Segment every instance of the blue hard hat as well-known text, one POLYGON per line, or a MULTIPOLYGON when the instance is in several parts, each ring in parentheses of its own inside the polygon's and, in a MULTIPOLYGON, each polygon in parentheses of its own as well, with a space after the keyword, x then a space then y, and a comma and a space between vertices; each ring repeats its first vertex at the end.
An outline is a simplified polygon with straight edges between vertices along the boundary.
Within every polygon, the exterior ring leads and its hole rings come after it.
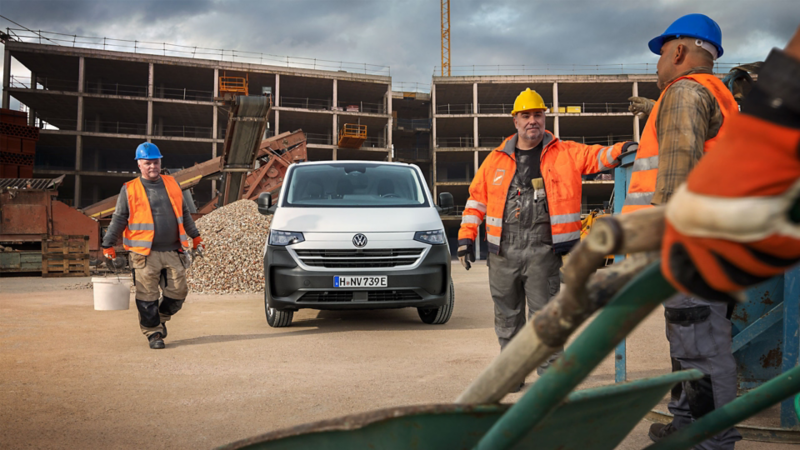
POLYGON ((141 144, 137 147, 136 152, 135 160, 145 159, 146 160, 161 159, 162 157, 161 153, 156 145, 149 142, 146 142, 141 144))
POLYGON ((700 39, 710 43, 718 50, 717 58, 721 57, 723 53, 723 49, 721 45, 721 30, 718 24, 713 20, 707 16, 702 14, 690 14, 682 17, 673 22, 662 35, 656 37, 649 41, 648 46, 653 53, 660 55, 660 51, 665 41, 671 38, 677 38, 688 37, 700 39))

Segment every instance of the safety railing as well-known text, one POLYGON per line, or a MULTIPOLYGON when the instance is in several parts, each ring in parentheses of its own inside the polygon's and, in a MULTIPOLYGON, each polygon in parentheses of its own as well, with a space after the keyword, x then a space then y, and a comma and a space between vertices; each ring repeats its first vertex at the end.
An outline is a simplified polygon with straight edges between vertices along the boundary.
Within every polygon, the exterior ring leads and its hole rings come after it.
POLYGON ((287 97, 281 96, 279 106, 291 108, 298 108, 316 110, 330 110, 332 105, 332 99, 327 99, 305 98, 287 97))
POLYGON ((436 104, 436 114, 473 114, 473 103, 465 104, 452 104, 449 103, 445 104, 436 104))
POLYGON ((147 135, 147 127, 146 123, 134 123, 114 121, 101 121, 86 119, 84 122, 84 131, 89 132, 116 134, 147 135))
POLYGON ((306 132, 305 134, 307 143, 310 144, 329 145, 333 144, 332 140, 332 136, 330 134, 314 133, 310 133, 306 132))
POLYGON ((395 147, 394 152, 394 158, 399 160, 424 161, 428 161, 431 159, 431 155, 430 148, 399 148, 395 147))
POLYGON ((372 103, 357 101, 338 101, 338 110, 346 112, 360 112, 382 114, 386 112, 385 106, 381 103, 372 103))
POLYGON ((507 136, 479 136, 478 143, 478 147, 489 147, 494 148, 500 145, 504 141, 507 136))
POLYGON ((474 137, 436 137, 436 146, 441 148, 442 147, 474 147, 474 137))
POLYGON ((599 103, 567 102, 560 102, 558 110, 559 114, 593 113, 629 113, 628 109, 630 102, 599 103))
MULTIPOLYGON (((451 76, 474 76, 497 75, 555 75, 588 74, 608 75, 625 74, 656 74, 657 68, 657 62, 648 63, 600 64, 588 64, 584 65, 574 64, 550 65, 475 65, 451 66, 451 76)), ((715 63, 713 73, 727 73, 733 68, 743 63, 715 63)), ((442 73, 440 67, 435 67, 432 76, 437 77, 442 73)))
POLYGON ((212 138, 213 129, 210 127, 187 126, 183 125, 164 125, 160 127, 155 127, 154 134, 161 136, 178 137, 201 138, 212 138))
MULTIPOLYGON (((73 80, 49 78, 47 77, 37 77, 37 82, 36 89, 50 90, 55 91, 66 91, 77 92, 79 83, 77 79, 73 80)), ((22 77, 11 75, 9 81, 9 87, 14 88, 32 89, 32 82, 31 77, 22 77)))
POLYGON ((202 101, 213 102, 213 91, 197 90, 182 88, 160 87, 156 86, 154 89, 154 97, 158 98, 178 100, 202 101))
POLYGON ((219 91, 222 93, 230 93, 248 96, 248 78, 244 77, 238 77, 224 76, 219 77, 219 91))
POLYGON ((632 135, 605 135, 603 136, 560 136, 560 140, 566 140, 573 141, 589 145, 612 145, 619 142, 634 140, 632 135))
POLYGON ((124 96, 147 97, 147 86, 139 85, 130 85, 117 83, 97 82, 90 82, 86 82, 84 92, 89 93, 105 95, 124 96))
POLYGON ((10 39, 21 42, 93 49, 108 50, 145 54, 235 62, 310 69, 332 71, 341 71, 374 75, 391 76, 390 66, 301 57, 284 56, 237 50, 219 49, 144 41, 73 35, 41 30, 30 30, 15 28, 6 28, 10 39))
POLYGON ((383 137, 368 137, 364 142, 361 147, 364 148, 366 147, 371 148, 386 148, 386 139, 383 137))
POLYGON ((412 131, 429 131, 431 128, 431 119, 407 119, 399 118, 394 120, 394 128, 397 129, 412 131))
POLYGON ((427 93, 431 93, 431 84, 427 83, 409 82, 404 82, 392 81, 392 91, 397 92, 404 92, 427 93))

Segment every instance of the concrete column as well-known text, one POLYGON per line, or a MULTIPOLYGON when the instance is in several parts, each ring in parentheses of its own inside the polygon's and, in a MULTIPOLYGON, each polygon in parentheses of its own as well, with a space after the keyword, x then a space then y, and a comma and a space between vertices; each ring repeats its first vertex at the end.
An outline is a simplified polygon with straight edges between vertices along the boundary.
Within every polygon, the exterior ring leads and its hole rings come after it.
POLYGON ((558 83, 554 81, 553 86, 553 110, 552 112, 554 116, 554 130, 553 132, 555 137, 560 137, 560 129, 558 107, 558 83))
POLYGON ((10 98, 8 88, 9 90, 10 80, 11 58, 10 51, 6 46, 4 53, 3 71, 2 108, 9 109, 10 105, 10 98))
POLYGON ((479 147, 479 138, 478 123, 479 118, 476 115, 473 119, 473 145, 475 148, 479 147))
MULTIPOLYGON (((212 107, 212 137, 214 140, 219 139, 218 120, 218 109, 216 103, 212 107)), ((218 97, 219 93, 218 89, 219 85, 219 69, 215 67, 213 74, 213 92, 212 101, 218 97)), ((211 154, 212 159, 217 157, 218 148, 216 140, 211 144, 211 154)), ((213 198, 217 190, 217 182, 215 179, 211 181, 211 197, 213 198)))
MULTIPOLYGON (((280 106, 280 74, 276 74, 275 77, 274 103, 275 107, 280 106)), ((277 124, 277 113, 276 116, 276 134, 278 133, 277 124)))
MULTIPOLYGON (((36 118, 36 112, 33 108, 29 107, 28 112, 28 126, 33 127, 35 126, 36 118)), ((36 72, 31 72, 31 90, 37 90, 36 76, 36 72)))
POLYGON ((437 174, 436 161, 437 153, 436 149, 438 148, 437 143, 436 113, 436 84, 431 84, 431 97, 432 119, 432 143, 431 147, 432 155, 432 180, 433 194, 434 198, 438 198, 437 174))
MULTIPOLYGON (((639 117, 636 115, 634 115, 633 124, 633 140, 639 143, 640 139, 640 128, 639 117)), ((638 96, 638 82, 634 81, 632 89, 632 96, 638 96)))
POLYGON ((280 113, 281 112, 276 110, 274 113, 275 113, 275 135, 279 134, 280 132, 279 121, 280 113))
POLYGON ((146 131, 147 137, 147 141, 150 142, 153 131, 153 107, 154 85, 154 64, 149 62, 148 85, 148 93, 147 116, 147 127, 146 131))
POLYGON ((332 116, 332 145, 336 146, 338 143, 338 121, 339 115, 335 113, 332 116))
POLYGON ((387 138, 386 142, 388 154, 389 155, 388 160, 391 161, 393 160, 393 115, 392 96, 391 85, 388 85, 386 95, 386 109, 389 116, 387 124, 387 138))
POLYGON ((75 182, 74 191, 74 207, 81 207, 81 185, 82 157, 83 153, 82 142, 82 136, 84 121, 84 101, 85 71, 85 58, 80 56, 79 61, 78 88, 77 119, 76 129, 77 131, 76 142, 75 182))

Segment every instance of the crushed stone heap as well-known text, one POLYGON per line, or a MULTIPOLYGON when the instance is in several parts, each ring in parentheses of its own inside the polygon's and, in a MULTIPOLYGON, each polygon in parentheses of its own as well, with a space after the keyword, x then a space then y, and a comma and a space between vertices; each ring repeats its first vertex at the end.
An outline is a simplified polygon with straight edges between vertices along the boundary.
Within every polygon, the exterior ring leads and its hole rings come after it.
POLYGON ((225 294, 262 292, 264 288, 263 263, 263 250, 268 236, 271 216, 262 216, 258 211, 256 203, 251 200, 241 200, 219 208, 197 220, 196 223, 207 249, 202 257, 195 258, 187 274, 188 285, 191 293, 225 294))

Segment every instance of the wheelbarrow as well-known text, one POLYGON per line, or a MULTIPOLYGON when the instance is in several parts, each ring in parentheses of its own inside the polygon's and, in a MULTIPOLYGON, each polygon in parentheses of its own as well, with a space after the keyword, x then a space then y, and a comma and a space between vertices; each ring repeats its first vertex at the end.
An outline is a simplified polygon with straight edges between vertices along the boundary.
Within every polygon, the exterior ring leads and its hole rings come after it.
MULTIPOLYGON (((599 221, 592 233, 598 237, 581 242, 565 268, 566 288, 518 334, 507 347, 461 395, 454 403, 391 408, 298 426, 265 434, 225 445, 221 449, 430 449, 552 449, 599 450, 615 448, 655 405, 679 382, 703 378, 700 371, 690 370, 603 387, 573 391, 630 331, 676 291, 662 276, 656 250, 660 244, 652 238, 663 234, 663 212, 652 212, 599 221), (583 321, 601 307, 600 313, 514 405, 503 405, 495 403, 557 349, 583 321), (609 253, 633 254, 622 263, 592 274, 609 253), (581 432, 575 432, 575 424, 581 424, 581 432)), ((647 448, 652 450, 687 449, 789 397, 800 392, 800 366, 755 389, 647 448)))

